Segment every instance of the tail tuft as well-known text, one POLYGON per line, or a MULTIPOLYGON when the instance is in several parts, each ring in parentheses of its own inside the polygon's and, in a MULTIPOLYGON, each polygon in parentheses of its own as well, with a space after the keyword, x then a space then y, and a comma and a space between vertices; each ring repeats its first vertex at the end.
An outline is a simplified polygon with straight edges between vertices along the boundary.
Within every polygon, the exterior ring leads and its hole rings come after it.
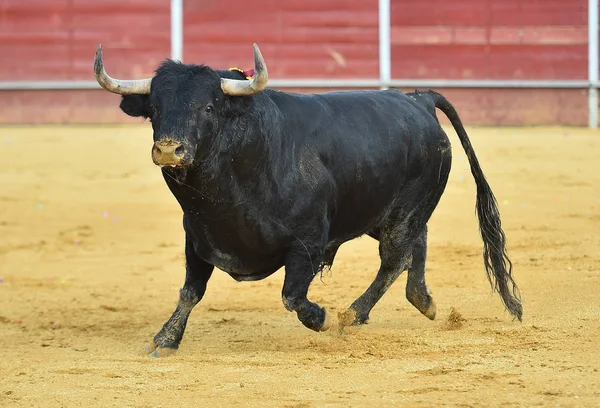
POLYGON ((506 308, 514 317, 521 321, 523 312, 519 290, 513 278, 512 265, 506 251, 506 238, 501 226, 501 221, 496 199, 484 175, 463 125, 455 109, 445 97, 435 91, 428 91, 438 108, 447 116, 457 133, 469 161, 471 172, 475 180, 477 188, 476 209, 479 221, 479 228, 484 245, 483 252, 484 263, 488 279, 493 289, 499 293, 506 308))

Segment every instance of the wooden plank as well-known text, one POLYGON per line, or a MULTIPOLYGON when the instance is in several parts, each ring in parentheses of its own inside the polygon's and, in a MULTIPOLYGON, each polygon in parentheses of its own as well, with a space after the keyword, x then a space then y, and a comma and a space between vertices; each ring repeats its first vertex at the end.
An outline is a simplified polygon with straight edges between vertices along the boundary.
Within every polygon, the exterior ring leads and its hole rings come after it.
POLYGON ((242 17, 259 13, 269 13, 275 10, 282 10, 287 1, 275 0, 255 0, 250 3, 237 0, 212 0, 190 1, 185 0, 184 3, 186 18, 188 12, 195 15, 226 12, 242 17))
POLYGON ((410 26, 485 26, 489 20, 488 7, 488 0, 457 0, 453 1, 443 0, 391 0, 391 24, 395 26, 409 27, 410 26))
POLYGON ((585 79, 587 70, 586 45, 491 45, 441 44, 439 45, 396 45, 392 47, 392 74, 394 78, 435 78, 458 79, 585 79))
POLYGON ((376 7, 366 10, 347 9, 337 10, 321 10, 317 11, 311 10, 294 10, 293 12, 287 11, 282 14, 284 27, 314 27, 318 28, 329 27, 365 27, 378 28, 378 10, 376 7))
MULTIPOLYGON (((133 49, 129 48, 113 48, 104 50, 104 57, 105 67, 110 76, 119 78, 128 79, 144 78, 153 76, 154 71, 163 60, 170 57, 167 44, 164 52, 159 52, 157 47, 137 48, 133 49)), ((73 59, 71 73, 72 78, 83 80, 94 80, 93 63, 95 48, 90 49, 88 45, 78 45, 73 48, 73 59)))
POLYGON ((0 61, 0 80, 5 81, 40 80, 66 80, 71 79, 69 59, 70 52, 68 44, 57 43, 52 45, 34 43, 26 47, 19 44, 4 44, 0 45, 0 52, 4 55, 10 55, 12 58, 2 58, 0 61))
POLYGON ((575 0, 571 1, 557 0, 459 0, 455 1, 437 0, 429 0, 425 2, 420 0, 391 0, 391 21, 393 25, 406 26, 418 25, 469 26, 515 26, 534 25, 543 26, 566 25, 585 25, 587 20, 587 0, 575 0))
POLYGON ((29 46, 34 45, 32 46, 40 45, 53 46, 70 40, 70 33, 66 31, 54 31, 52 32, 26 32, 22 33, 8 32, 10 33, 0 32, 0 45, 29 46))
POLYGON ((5 33, 21 33, 39 32, 62 31, 66 29, 65 25, 69 23, 68 9, 69 11, 69 0, 4 0, 0 5, 0 32, 5 33))
POLYGON ((434 26, 391 26, 391 44, 447 44, 451 43, 478 44, 539 44, 552 45, 587 44, 587 26, 559 26, 543 27, 537 26, 515 27, 456 27, 446 26, 442 27, 434 26))
POLYGON ((349 43, 354 44, 358 47, 365 43, 373 43, 378 41, 378 32, 377 28, 367 27, 335 27, 331 28, 327 27, 320 28, 314 27, 286 27, 282 33, 282 39, 285 44, 293 43, 298 44, 314 43, 315 44, 328 44, 349 43))
MULTIPOLYGON (((316 44, 312 45, 296 44, 282 47, 277 44, 260 44, 261 50, 267 64, 271 78, 336 77, 340 75, 347 77, 353 73, 365 77, 376 78, 378 74, 378 49, 376 45, 359 48, 352 44, 334 45, 316 44)), ((224 69, 235 66, 248 69, 253 67, 252 49, 250 44, 196 44, 186 47, 186 61, 208 65, 216 69, 224 69)))
POLYGON ((557 26, 553 27, 524 27, 522 30, 522 42, 525 44, 556 44, 554 45, 563 44, 587 44, 588 40, 588 31, 587 26, 557 26))
POLYGON ((391 26, 390 39, 392 45, 401 44, 449 44, 453 42, 453 31, 452 27, 435 27, 431 26, 411 27, 391 26))
POLYGON ((587 23, 587 0, 574 0, 570 1, 558 0, 512 0, 492 1, 488 0, 489 10, 489 24, 492 26, 526 26, 530 25, 541 26, 584 25, 587 23))
POLYGON ((103 43, 106 69, 112 76, 124 78, 139 78, 151 76, 160 62, 170 56, 170 7, 169 2, 158 0, 135 0, 126 2, 114 0, 98 2, 86 0, 73 0, 73 10, 74 14, 71 62, 72 77, 76 79, 93 79, 92 63, 94 53, 98 44, 103 43))
POLYGON ((377 10, 378 6, 378 0, 346 1, 348 0, 329 0, 325 1, 321 0, 304 0, 302 1, 281 1, 282 8, 286 10, 305 11, 309 10, 313 11, 334 10, 349 10, 347 9, 366 11, 377 10))
POLYGON ((235 30, 236 24, 230 23, 224 23, 217 21, 206 21, 201 24, 186 26, 184 30, 186 47, 190 44, 195 44, 200 42, 207 43, 233 43, 238 42, 252 45, 253 41, 259 44, 279 42, 281 38, 281 32, 272 21, 256 23, 256 22, 247 28, 247 33, 241 34, 235 30))
POLYGON ((452 42, 456 44, 487 44, 489 41, 489 30, 485 28, 479 27, 453 27, 453 37, 452 42))

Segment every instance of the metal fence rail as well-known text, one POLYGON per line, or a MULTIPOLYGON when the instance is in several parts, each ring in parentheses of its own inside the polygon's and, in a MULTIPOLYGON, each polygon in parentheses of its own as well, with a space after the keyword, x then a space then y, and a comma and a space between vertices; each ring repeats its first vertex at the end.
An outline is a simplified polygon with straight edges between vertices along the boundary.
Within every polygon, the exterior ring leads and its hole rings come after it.
MULTIPOLYGON (((590 128, 598 128, 598 88, 599 84, 598 71, 598 12, 599 0, 588 0, 588 80, 459 80, 437 79, 391 79, 390 8, 390 0, 379 0, 379 79, 271 79, 268 85, 273 88, 377 88, 386 89, 391 87, 402 88, 457 88, 552 89, 588 89, 588 123, 590 128)), ((0 81, 0 91, 5 90, 83 90, 100 88, 96 81, 0 81)), ((171 0, 171 58, 183 61, 183 0, 171 0)))
MULTIPOLYGON (((521 88, 556 89, 584 89, 596 87, 590 81, 582 80, 455 80, 433 79, 392 79, 385 82, 379 79, 277 79, 269 80, 268 87, 273 88, 396 88, 496 88, 517 89, 521 88)), ((0 82, 0 90, 74 90, 101 89, 96 81, 17 81, 13 82, 0 82)))

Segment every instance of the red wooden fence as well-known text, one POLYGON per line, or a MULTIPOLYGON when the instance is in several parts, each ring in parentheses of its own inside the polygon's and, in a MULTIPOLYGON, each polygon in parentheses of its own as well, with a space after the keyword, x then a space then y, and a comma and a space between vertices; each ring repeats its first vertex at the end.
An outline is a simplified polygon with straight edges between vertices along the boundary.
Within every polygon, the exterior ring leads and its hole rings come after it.
MULTIPOLYGON (((587 0, 392 0, 392 74, 395 78, 483 79, 585 79, 587 75, 587 0)), ((378 78, 378 1, 314 0, 293 1, 261 0, 246 2, 235 0, 185 0, 184 5, 184 59, 188 62, 204 63, 221 68, 233 66, 252 67, 252 42, 260 44, 272 78, 378 78)), ((0 81, 33 80, 93 80, 92 61, 96 45, 101 42, 105 45, 105 63, 110 74, 119 77, 148 77, 160 61, 170 55, 170 13, 168 0, 0 0, 0 81)), ((586 92, 582 90, 464 90, 443 90, 456 105, 467 123, 512 124, 556 123, 584 125, 587 120, 586 92)), ((131 121, 118 111, 118 97, 99 91, 0 91, 0 122, 24 123, 67 122, 77 123, 131 121)))

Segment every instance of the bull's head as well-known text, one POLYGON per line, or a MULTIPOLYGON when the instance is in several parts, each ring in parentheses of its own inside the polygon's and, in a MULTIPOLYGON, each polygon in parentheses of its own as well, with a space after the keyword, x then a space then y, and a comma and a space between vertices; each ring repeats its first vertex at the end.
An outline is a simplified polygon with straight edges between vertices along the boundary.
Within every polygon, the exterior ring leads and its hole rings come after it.
POLYGON ((267 69, 258 46, 254 43, 255 74, 251 80, 233 79, 240 73, 217 72, 207 66, 187 65, 172 61, 166 61, 157 69, 153 78, 134 80, 120 80, 111 78, 104 69, 102 54, 102 44, 97 47, 94 68, 97 81, 105 90, 122 95, 121 109, 129 116, 151 118, 154 134, 154 144, 152 150, 152 156, 154 163, 160 166, 185 167, 192 165, 200 147, 208 137, 217 133, 219 122, 224 120, 223 115, 226 104, 232 104, 229 97, 250 96, 262 91, 266 87, 268 79, 267 69))

